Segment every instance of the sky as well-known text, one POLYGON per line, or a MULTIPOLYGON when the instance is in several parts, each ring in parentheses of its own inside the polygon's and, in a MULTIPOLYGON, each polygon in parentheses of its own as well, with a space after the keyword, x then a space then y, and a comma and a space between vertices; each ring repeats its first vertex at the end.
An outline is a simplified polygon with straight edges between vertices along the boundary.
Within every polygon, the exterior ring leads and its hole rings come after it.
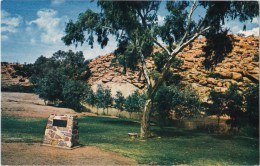
MULTIPOLYGON (((93 50, 89 45, 85 44, 76 48, 75 45, 67 46, 61 41, 61 37, 65 35, 65 29, 66 23, 70 20, 75 21, 80 13, 84 12, 88 9, 92 9, 96 12, 100 11, 95 2, 91 2, 86 0, 1 0, 1 62, 34 63, 36 59, 42 55, 47 57, 51 57, 53 53, 62 50, 66 51, 70 49, 74 51, 82 51, 86 59, 92 59, 100 55, 103 55, 112 52, 116 49, 117 44, 114 37, 110 37, 110 40, 105 48, 101 49, 99 45, 95 44, 93 50)), ((225 27, 230 28, 231 33, 235 34, 240 33, 247 35, 254 35, 259 36, 259 18, 254 18, 251 22, 241 23, 237 20, 231 21, 226 21, 225 27), (244 23, 247 27, 247 31, 242 31, 244 23)), ((161 25, 167 13, 165 9, 164 10, 165 0, 161 5, 158 14, 158 21, 161 25)), ((199 11, 198 13, 195 13, 195 19, 203 12, 199 11)))

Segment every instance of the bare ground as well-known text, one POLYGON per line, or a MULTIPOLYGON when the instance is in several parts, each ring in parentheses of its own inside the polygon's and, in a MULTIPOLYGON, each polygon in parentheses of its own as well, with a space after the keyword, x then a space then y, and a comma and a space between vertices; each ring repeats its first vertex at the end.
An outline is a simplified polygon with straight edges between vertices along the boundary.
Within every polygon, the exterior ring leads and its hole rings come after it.
POLYGON ((48 118, 51 114, 71 114, 81 116, 96 116, 96 114, 86 112, 82 113, 78 113, 71 109, 65 108, 59 108, 51 106, 47 106, 45 105, 43 100, 40 99, 37 95, 28 93, 5 92, 4 92, 2 92, 1 95, 1 111, 2 115, 14 116, 25 117, 44 118, 48 118))
MULTIPOLYGON (((25 143, 1 143, 1 153, 2 161, 1 161, 3 165, 135 165, 138 163, 133 160, 119 155, 115 153, 101 150, 95 147, 88 146, 75 149, 71 150, 62 149, 50 147, 42 146, 38 143, 31 144, 25 143)), ((42 100, 38 98, 38 96, 34 94, 24 93, 2 92, 1 95, 1 114, 8 116, 30 117, 37 118, 48 118, 50 114, 54 113, 57 114, 72 114, 80 116, 98 116, 91 113, 76 113, 74 110, 65 108, 59 108, 50 106, 46 106, 42 100)))
POLYGON ((90 146, 82 147, 71 150, 56 148, 46 146, 42 146, 39 144, 15 143, 3 143, 2 146, 2 164, 5 165, 136 165, 137 163, 133 160, 120 156, 116 153, 105 151, 90 146))

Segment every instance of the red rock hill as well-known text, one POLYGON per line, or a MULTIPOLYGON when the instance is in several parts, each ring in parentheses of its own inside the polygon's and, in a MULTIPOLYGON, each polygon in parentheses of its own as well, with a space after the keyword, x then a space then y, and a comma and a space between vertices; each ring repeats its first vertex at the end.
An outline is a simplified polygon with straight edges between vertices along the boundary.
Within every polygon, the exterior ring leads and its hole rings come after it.
MULTIPOLYGON (((218 63, 213 71, 206 70, 203 64, 205 57, 202 49, 206 43, 205 38, 195 40, 190 46, 185 48, 182 52, 178 54, 177 58, 183 60, 184 64, 178 69, 173 70, 173 74, 179 74, 182 78, 182 83, 190 85, 197 90, 202 100, 206 101, 209 93, 212 90, 220 92, 225 92, 232 82, 233 83, 237 84, 241 90, 244 90, 245 84, 259 81, 259 38, 254 36, 246 37, 232 36, 233 44, 233 51, 227 55, 222 62, 218 63)), ((111 53, 94 59, 89 65, 91 70, 92 75, 88 82, 92 87, 95 90, 98 84, 100 84, 111 88, 112 94, 115 95, 117 90, 122 91, 125 96, 131 94, 134 90, 138 89, 141 91, 145 89, 145 81, 143 77, 138 81, 139 71, 133 71, 128 69, 125 75, 123 69, 120 65, 111 63, 115 56, 111 53)), ((151 57, 146 59, 147 67, 150 71, 154 69, 155 65, 151 57)))

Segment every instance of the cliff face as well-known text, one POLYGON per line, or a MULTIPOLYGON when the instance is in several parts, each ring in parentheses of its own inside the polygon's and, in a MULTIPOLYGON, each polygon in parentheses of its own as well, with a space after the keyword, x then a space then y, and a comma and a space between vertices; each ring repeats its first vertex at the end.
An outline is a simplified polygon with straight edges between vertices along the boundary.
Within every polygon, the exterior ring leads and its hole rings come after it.
MULTIPOLYGON (((177 69, 173 69, 173 73, 181 76, 181 81, 183 84, 190 85, 198 92, 200 97, 203 101, 207 100, 208 95, 211 90, 219 92, 225 92, 232 83, 238 85, 241 90, 244 90, 247 83, 259 82, 259 38, 251 36, 249 37, 229 36, 232 37, 233 50, 224 57, 222 61, 217 64, 212 70, 207 70, 204 65, 205 55, 202 50, 206 43, 205 38, 197 39, 188 47, 178 54, 177 58, 183 61, 183 65, 177 69)), ((116 91, 119 90, 126 96, 127 96, 137 89, 141 91, 145 89, 145 81, 142 75, 139 79, 139 71, 127 70, 126 74, 123 73, 123 68, 117 64, 111 64, 112 60, 115 56, 111 53, 94 59, 89 65, 92 75, 88 82, 92 87, 95 90, 98 84, 100 84, 111 88, 112 94, 115 95, 116 91)), ((146 60, 147 67, 150 71, 155 69, 155 65, 151 57, 146 60)))

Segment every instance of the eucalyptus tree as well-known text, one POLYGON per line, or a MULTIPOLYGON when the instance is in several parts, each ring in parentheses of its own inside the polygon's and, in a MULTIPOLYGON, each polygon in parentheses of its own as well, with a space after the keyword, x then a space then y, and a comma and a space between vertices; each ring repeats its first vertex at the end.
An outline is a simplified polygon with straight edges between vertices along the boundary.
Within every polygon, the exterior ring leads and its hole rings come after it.
POLYGON ((118 48, 115 52, 121 63, 126 67, 130 67, 136 69, 137 64, 141 64, 141 72, 146 80, 147 90, 147 99, 144 108, 140 134, 141 138, 147 138, 150 133, 150 125, 149 123, 152 103, 159 86, 163 83, 167 74, 178 54, 198 37, 204 35, 208 38, 223 31, 222 25, 225 25, 225 17, 231 20, 238 19, 242 22, 247 20, 251 20, 258 15, 258 2, 242 1, 195 1, 167 1, 165 8, 168 13, 165 17, 163 25, 158 25, 158 12, 161 1, 98 1, 97 3, 101 10, 99 13, 89 10, 80 14, 76 22, 70 21, 67 25, 65 31, 66 35, 62 39, 67 46, 73 44, 77 45, 86 42, 93 47, 95 34, 97 37, 97 41, 103 49, 109 41, 109 36, 114 34, 118 43, 118 48), (149 73, 146 67, 145 58, 151 55, 155 45, 161 48, 167 56, 159 77, 154 83, 150 80, 149 73), (199 19, 194 19, 194 13, 199 13, 199 19), (162 39, 163 43, 160 42, 162 39))

